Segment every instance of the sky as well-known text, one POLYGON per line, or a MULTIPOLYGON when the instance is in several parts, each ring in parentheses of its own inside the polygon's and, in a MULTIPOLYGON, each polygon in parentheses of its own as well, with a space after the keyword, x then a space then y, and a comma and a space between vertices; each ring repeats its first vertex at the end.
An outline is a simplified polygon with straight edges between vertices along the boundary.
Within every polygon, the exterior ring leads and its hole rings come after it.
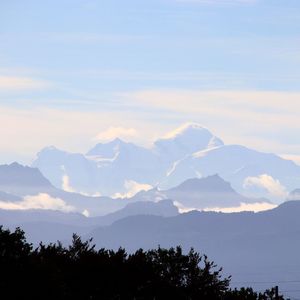
POLYGON ((241 144, 262 151, 276 153, 300 162, 300 0, 111 0, 107 1, 85 0, 0 0, 0 163, 19 162, 29 164, 41 148, 51 145, 73 152, 85 152, 97 142, 111 139, 117 136, 149 147, 153 140, 187 122, 196 122, 204 125, 228 144, 241 144))

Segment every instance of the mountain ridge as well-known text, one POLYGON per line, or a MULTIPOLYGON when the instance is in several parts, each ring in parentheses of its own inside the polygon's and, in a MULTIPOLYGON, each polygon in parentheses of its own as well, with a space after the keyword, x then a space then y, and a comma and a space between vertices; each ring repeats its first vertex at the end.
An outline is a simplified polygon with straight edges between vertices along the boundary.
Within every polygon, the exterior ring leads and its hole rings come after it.
POLYGON ((213 134, 206 128, 196 123, 188 123, 154 142, 152 148, 145 148, 134 144, 125 142, 118 138, 106 143, 99 143, 85 154, 71 153, 50 148, 40 152, 32 165, 39 168, 44 175, 57 187, 91 195, 96 194, 111 196, 118 194, 131 194, 130 188, 134 185, 135 192, 146 186, 158 187, 162 189, 169 189, 178 185, 187 179, 197 177, 206 177, 217 173, 224 179, 229 182, 236 191, 249 197, 262 198, 268 198, 278 203, 284 200, 287 193, 300 186, 300 167, 291 161, 282 158, 274 154, 261 152, 239 145, 227 145, 218 137, 213 134))

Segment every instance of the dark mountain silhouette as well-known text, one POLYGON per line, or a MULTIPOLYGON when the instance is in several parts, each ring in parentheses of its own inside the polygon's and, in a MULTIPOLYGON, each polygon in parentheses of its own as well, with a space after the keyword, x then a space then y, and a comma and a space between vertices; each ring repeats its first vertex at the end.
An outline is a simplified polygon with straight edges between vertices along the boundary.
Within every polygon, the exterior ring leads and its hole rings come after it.
POLYGON ((242 203, 246 203, 267 202, 268 200, 264 199, 248 198, 238 193, 231 187, 230 183, 225 181, 219 175, 213 175, 203 178, 195 178, 186 180, 181 184, 169 190, 162 190, 154 189, 147 191, 142 191, 133 197, 134 200, 151 200, 168 198, 180 203, 185 207, 190 208, 199 209, 219 207, 229 207, 238 206, 242 203))
MULTIPOLYGON (((276 208, 271 210, 257 213, 250 212, 232 213, 200 212, 198 210, 172 217, 148 216, 137 216, 127 217, 115 222, 111 226, 99 229, 91 233, 99 244, 99 246, 106 241, 114 243, 106 246, 110 247, 123 245, 130 249, 137 247, 150 248, 156 244, 163 244, 177 242, 177 244, 186 244, 189 248, 192 244, 200 246, 204 237, 207 242, 218 243, 220 237, 223 241, 231 237, 242 238, 251 237, 255 238, 264 235, 276 235, 280 236, 283 232, 290 233, 300 234, 300 202, 296 201, 290 201, 284 203, 276 208), (129 242, 131 239, 134 243, 129 242)), ((278 245, 279 249, 285 245, 278 245)), ((296 241, 298 242, 300 247, 300 241, 296 241)), ((214 248, 218 251, 220 249, 214 248)))
POLYGON ((1 191, 0 192, 0 197, 1 201, 9 202, 13 201, 11 202, 19 201, 23 198, 12 194, 1 191))
POLYGON ((121 246, 133 251, 139 248, 148 249, 158 246, 167 247, 181 245, 186 250, 193 246, 197 251, 208 254, 212 259, 220 262, 230 274, 234 275, 237 282, 258 282, 257 289, 264 287, 259 282, 277 282, 287 281, 283 286, 287 289, 295 288, 289 281, 300 280, 300 263, 299 259, 300 245, 300 202, 296 201, 287 202, 272 210, 258 213, 245 212, 228 214, 211 212, 201 212, 195 211, 168 218, 156 216, 132 216, 117 221, 110 226, 99 228, 91 232, 88 236, 93 237, 98 247, 107 247, 116 249, 121 246))
POLYGON ((87 224, 86 220, 88 219, 83 215, 79 213, 67 213, 58 211, 50 210, 33 209, 29 210, 8 210, 0 209, 0 224, 7 226, 20 226, 20 224, 32 222, 44 222, 53 223, 55 222, 68 225, 83 225, 87 224))
POLYGON ((107 226, 118 220, 129 216, 140 215, 167 216, 165 217, 178 215, 178 210, 171 200, 163 200, 159 202, 135 202, 127 204, 124 208, 113 213, 99 217, 90 217, 88 218, 81 214, 77 213, 66 213, 58 211, 46 210, 0 210, 0 224, 12 229, 18 227, 22 227, 26 232, 28 240, 36 245, 41 241, 48 243, 60 240, 67 242, 73 234, 71 233, 86 234, 100 226, 107 226))
POLYGON ((152 202, 148 201, 138 202, 129 203, 127 206, 120 210, 110 214, 100 217, 90 218, 89 224, 90 223, 97 225, 110 225, 116 221, 130 216, 141 215, 148 215, 156 216, 169 217, 178 215, 178 208, 174 205, 172 200, 165 199, 167 200, 162 200, 158 202, 152 202))
POLYGON ((0 191, 14 195, 20 196, 36 194, 41 191, 46 192, 54 188, 49 181, 45 178, 37 168, 26 167, 15 162, 9 165, 0 165, 0 191))

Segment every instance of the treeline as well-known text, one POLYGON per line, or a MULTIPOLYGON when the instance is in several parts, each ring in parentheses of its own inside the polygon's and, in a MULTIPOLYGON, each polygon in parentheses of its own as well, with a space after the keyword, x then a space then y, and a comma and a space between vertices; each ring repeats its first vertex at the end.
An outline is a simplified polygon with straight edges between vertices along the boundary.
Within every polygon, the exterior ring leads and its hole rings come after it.
POLYGON ((205 256, 201 256, 192 249, 187 255, 183 253, 181 247, 166 249, 159 248, 154 250, 145 251, 141 249, 132 254, 127 254, 125 250, 121 248, 116 251, 102 249, 96 250, 91 240, 83 242, 79 236, 74 235, 70 247, 63 247, 61 243, 47 245, 41 244, 36 250, 26 240, 24 232, 18 228, 13 232, 0 228, 0 299, 9 299, 117 299, 147 299, 151 300, 168 299, 203 299, 212 300, 217 299, 228 300, 243 299, 252 300, 285 299, 281 296, 276 298, 275 289, 267 290, 263 293, 256 293, 250 288, 245 288, 233 290, 229 289, 230 277, 224 279, 221 274, 222 270, 218 267, 205 256))

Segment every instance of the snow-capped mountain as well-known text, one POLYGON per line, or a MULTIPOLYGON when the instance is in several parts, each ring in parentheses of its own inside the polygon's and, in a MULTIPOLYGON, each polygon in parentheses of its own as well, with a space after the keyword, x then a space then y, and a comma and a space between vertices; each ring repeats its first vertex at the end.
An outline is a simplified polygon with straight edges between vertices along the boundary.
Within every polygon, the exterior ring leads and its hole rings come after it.
POLYGON ((137 185, 145 183, 152 186, 157 184, 157 179, 162 175, 163 169, 159 161, 159 157, 149 149, 137 146, 131 143, 127 143, 119 139, 113 141, 105 144, 98 144, 85 155, 74 153, 69 153, 57 149, 53 147, 46 148, 37 154, 37 158, 31 166, 39 168, 44 175, 57 187, 62 188, 67 191, 74 191, 85 194, 93 195, 97 194, 114 196, 116 193, 123 194, 128 192, 126 185, 137 185))
POLYGON ((88 194, 97 194, 113 196, 131 196, 140 190, 155 187, 163 189, 169 189, 191 178, 199 178, 217 174, 231 183, 233 188, 243 194, 253 197, 266 197, 280 201, 286 198, 288 192, 300 186, 300 167, 293 162, 282 158, 274 154, 260 152, 238 145, 225 145, 221 139, 215 136, 206 128, 194 123, 188 123, 154 142, 152 148, 146 148, 117 139, 107 143, 99 143, 85 154, 77 154, 65 152, 52 147, 46 148, 39 152, 32 166, 38 167, 45 176, 56 186, 65 190, 88 194))
POLYGON ((224 145, 223 141, 217 137, 212 134, 209 130, 202 126, 198 124, 194 123, 188 123, 168 134, 164 137, 154 142, 154 151, 165 161, 174 162, 194 153, 195 152, 207 149, 218 147, 224 145))
POLYGON ((87 159, 85 155, 77 153, 71 153, 57 149, 56 147, 51 146, 43 149, 38 153, 35 161, 33 162, 32 167, 37 168, 50 180, 52 184, 58 188, 62 188, 67 191, 75 191, 72 187, 76 187, 76 191, 88 191, 93 193, 92 187, 96 185, 95 179, 97 172, 97 165, 91 160, 87 159), (70 175, 72 182, 72 186, 70 183, 70 175))
POLYGON ((230 182, 235 190, 244 194, 261 197, 261 196, 276 199, 286 199, 287 192, 300 185, 300 167, 291 161, 285 160, 275 154, 263 153, 238 145, 225 145, 220 147, 197 152, 179 161, 174 169, 165 180, 163 186, 169 187, 181 183, 183 179, 190 178, 197 176, 208 176, 217 173, 224 179, 230 182))
POLYGON ((112 196, 118 193, 120 195, 130 193, 131 188, 138 190, 146 185, 150 188, 152 186, 156 186, 163 182, 166 176, 174 167, 177 161, 197 151, 223 145, 223 142, 212 134, 205 128, 197 124, 192 123, 181 127, 168 135, 154 142, 153 147, 149 149, 129 143, 125 142, 118 138, 108 143, 99 143, 85 154, 71 153, 60 150, 52 146, 41 150, 32 164, 33 167, 39 168, 44 175, 57 187, 69 191, 74 191, 86 194, 99 194, 112 196))

